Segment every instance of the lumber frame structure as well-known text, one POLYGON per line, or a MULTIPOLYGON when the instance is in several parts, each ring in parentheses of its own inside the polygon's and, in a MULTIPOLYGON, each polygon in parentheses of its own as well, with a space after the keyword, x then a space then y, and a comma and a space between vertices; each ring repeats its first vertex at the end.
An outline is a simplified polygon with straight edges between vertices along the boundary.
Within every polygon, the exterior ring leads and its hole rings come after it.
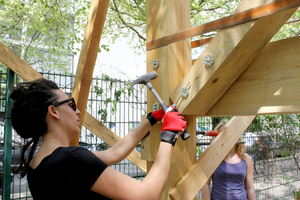
MULTIPOLYGON (((296 4, 293 8, 287 9, 248 21, 244 21, 238 25, 224 26, 215 37, 202 42, 209 43, 208 47, 196 61, 192 63, 191 56, 191 49, 197 42, 191 43, 191 36, 163 45, 158 48, 151 48, 147 53, 147 72, 157 70, 158 76, 152 83, 156 90, 160 95, 165 103, 171 104, 179 98, 181 88, 189 84, 189 95, 185 98, 181 98, 177 106, 178 110, 183 114, 188 122, 187 131, 191 134, 191 138, 186 141, 178 140, 174 152, 168 184, 162 199, 197 199, 196 195, 204 184, 251 122, 255 116, 260 114, 291 113, 300 112, 299 97, 299 87, 300 38, 298 37, 267 44, 272 37, 298 8, 296 4), (200 158, 196 161, 196 141, 195 116, 235 116, 229 123, 226 131, 220 134, 212 143, 200 158), (203 61, 206 55, 213 55, 214 61, 210 67, 206 66, 203 61), (151 63, 153 59, 157 59, 160 63, 157 69, 152 68, 151 63)), ((76 75, 73 95, 81 111, 85 110, 94 67, 98 49, 108 7, 109 0, 93 0, 91 6, 76 75)), ((147 0, 147 42, 149 42, 190 29, 190 0, 147 0)), ((160 139, 159 134, 161 127, 158 123, 151 130, 152 134, 143 141, 142 155, 135 150, 127 157, 130 161, 147 173, 156 155, 160 139)), ((0 61, 25 80, 30 81, 43 77, 0 42, 0 61)), ((81 126, 83 125, 111 146, 121 139, 86 111, 81 113, 81 126)), ((294 4, 297 0, 243 0, 233 14, 234 15, 247 10, 275 2, 294 4)), ((156 100, 150 93, 147 98, 148 110, 152 111, 152 105, 156 100)), ((70 143, 77 146, 79 137, 70 143)))
MULTIPOLYGON (((255 117, 259 114, 286 113, 294 113, 299 111, 299 107, 297 91, 297 76, 299 69, 299 59, 297 47, 300 43, 300 38, 294 38, 273 43, 267 44, 283 25, 298 8, 299 3, 293 8, 286 9, 243 22, 234 26, 224 26, 213 39, 205 40, 209 45, 191 67, 181 65, 184 77, 173 91, 170 86, 168 91, 158 91, 162 96, 171 93, 169 100, 170 104, 177 101, 181 94, 181 88, 189 85, 189 95, 185 98, 181 98, 177 106, 178 110, 186 117, 188 116, 188 122, 193 121, 192 116, 236 116, 229 122, 227 130, 218 136, 205 152, 192 166, 194 151, 187 148, 173 152, 182 162, 172 161, 169 186, 169 199, 193 199, 208 179, 255 117), (204 59, 208 54, 214 58, 212 66, 205 66, 204 59), (174 184, 175 178, 171 171, 176 171, 183 175, 178 182, 174 184), (185 162, 187 157, 190 162, 185 162), (185 173, 183 169, 188 169, 185 173)), ((185 10, 172 10, 174 6, 184 5, 184 1, 178 1, 173 6, 171 0, 160 0, 160 5, 148 3, 147 9, 158 13, 147 15, 147 72, 156 70, 163 80, 158 79, 153 82, 155 88, 168 85, 167 80, 174 82, 177 78, 173 78, 167 73, 174 69, 178 71, 178 66, 166 61, 172 60, 173 45, 182 42, 182 40, 193 36, 194 28, 177 30, 177 33, 172 32, 173 26, 169 28, 169 22, 190 14, 185 10), (157 59, 160 64, 158 69, 150 68, 152 59, 157 59), (160 9, 165 13, 171 12, 163 16, 159 13, 160 9)), ((251 9, 277 2, 272 0, 261 0, 255 1, 243 0, 232 15, 251 9)), ((145 157, 151 160, 155 155, 154 145, 150 144, 150 156, 145 157)), ((183 46, 181 50, 178 45, 176 57, 181 57, 186 50, 183 46)), ((155 143, 159 138, 158 134, 151 134, 149 140, 155 143)), ((187 123, 193 139, 196 131, 189 127, 195 123, 187 123)), ((155 99, 149 95, 148 102, 149 109, 155 99)), ((280 1, 290 5, 297 1, 280 1)), ((154 127, 152 132, 158 131, 154 127)))

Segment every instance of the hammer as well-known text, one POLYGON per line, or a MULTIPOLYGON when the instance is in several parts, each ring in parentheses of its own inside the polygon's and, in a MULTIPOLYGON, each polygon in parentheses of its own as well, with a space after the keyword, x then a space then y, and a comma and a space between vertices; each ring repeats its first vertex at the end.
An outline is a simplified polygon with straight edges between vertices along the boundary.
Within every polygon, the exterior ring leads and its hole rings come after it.
MULTIPOLYGON (((136 84, 140 84, 147 85, 149 89, 153 94, 155 98, 156 98, 159 103, 161 107, 165 114, 167 111, 168 107, 162 100, 150 82, 150 80, 152 80, 156 78, 157 77, 157 73, 154 71, 151 72, 146 74, 145 74, 139 77, 135 80, 134 80, 129 89, 130 89, 136 84)), ((181 137, 183 140, 187 140, 190 136, 190 135, 185 129, 181 135, 181 137)))

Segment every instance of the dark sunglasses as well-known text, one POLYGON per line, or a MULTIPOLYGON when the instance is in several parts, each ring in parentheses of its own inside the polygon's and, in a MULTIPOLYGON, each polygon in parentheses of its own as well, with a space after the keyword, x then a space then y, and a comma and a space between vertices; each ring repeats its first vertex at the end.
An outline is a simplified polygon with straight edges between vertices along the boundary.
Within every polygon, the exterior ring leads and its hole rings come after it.
POLYGON ((75 112, 77 108, 76 105, 74 98, 67 98, 69 99, 58 102, 54 103, 53 106, 55 106, 55 107, 63 104, 69 102, 71 102, 69 105, 75 112))

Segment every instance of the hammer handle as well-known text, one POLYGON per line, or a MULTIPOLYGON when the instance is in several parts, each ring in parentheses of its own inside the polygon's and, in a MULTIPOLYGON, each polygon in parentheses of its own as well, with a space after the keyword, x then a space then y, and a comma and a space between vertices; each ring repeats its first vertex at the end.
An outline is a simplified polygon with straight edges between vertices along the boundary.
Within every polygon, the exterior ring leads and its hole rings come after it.
POLYGON ((154 88, 150 82, 147 82, 147 85, 150 90, 153 94, 154 96, 157 100, 162 108, 165 114, 167 112, 165 111, 169 108, 167 106, 162 100, 154 88))
MULTIPOLYGON (((165 114, 166 112, 168 108, 168 107, 162 100, 159 95, 154 88, 150 82, 147 82, 147 85, 149 89, 153 94, 159 103, 162 108, 164 112, 165 114)), ((187 140, 190 136, 190 135, 185 129, 181 135, 180 135, 183 140, 187 140)))

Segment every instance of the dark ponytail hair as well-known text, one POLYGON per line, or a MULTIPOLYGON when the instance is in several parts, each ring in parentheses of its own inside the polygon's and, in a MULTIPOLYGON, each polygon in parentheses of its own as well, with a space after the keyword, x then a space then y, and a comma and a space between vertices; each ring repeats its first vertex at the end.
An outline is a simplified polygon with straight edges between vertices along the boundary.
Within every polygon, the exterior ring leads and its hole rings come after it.
MULTIPOLYGON (((52 81, 43 78, 34 81, 28 82, 18 83, 16 87, 11 89, 12 91, 10 98, 13 99, 13 103, 11 111, 11 119, 12 125, 14 129, 24 140, 24 144, 22 150, 20 164, 19 168, 13 172, 20 172, 25 163, 27 167, 34 155, 40 137, 45 133, 47 129, 47 125, 45 119, 46 115, 48 111, 48 107, 54 103, 57 99, 57 95, 52 90, 59 89, 57 85, 52 81), (25 156, 25 152, 31 146, 29 157, 26 163, 25 156)), ((27 174, 25 169, 20 176, 23 177, 27 174)))

